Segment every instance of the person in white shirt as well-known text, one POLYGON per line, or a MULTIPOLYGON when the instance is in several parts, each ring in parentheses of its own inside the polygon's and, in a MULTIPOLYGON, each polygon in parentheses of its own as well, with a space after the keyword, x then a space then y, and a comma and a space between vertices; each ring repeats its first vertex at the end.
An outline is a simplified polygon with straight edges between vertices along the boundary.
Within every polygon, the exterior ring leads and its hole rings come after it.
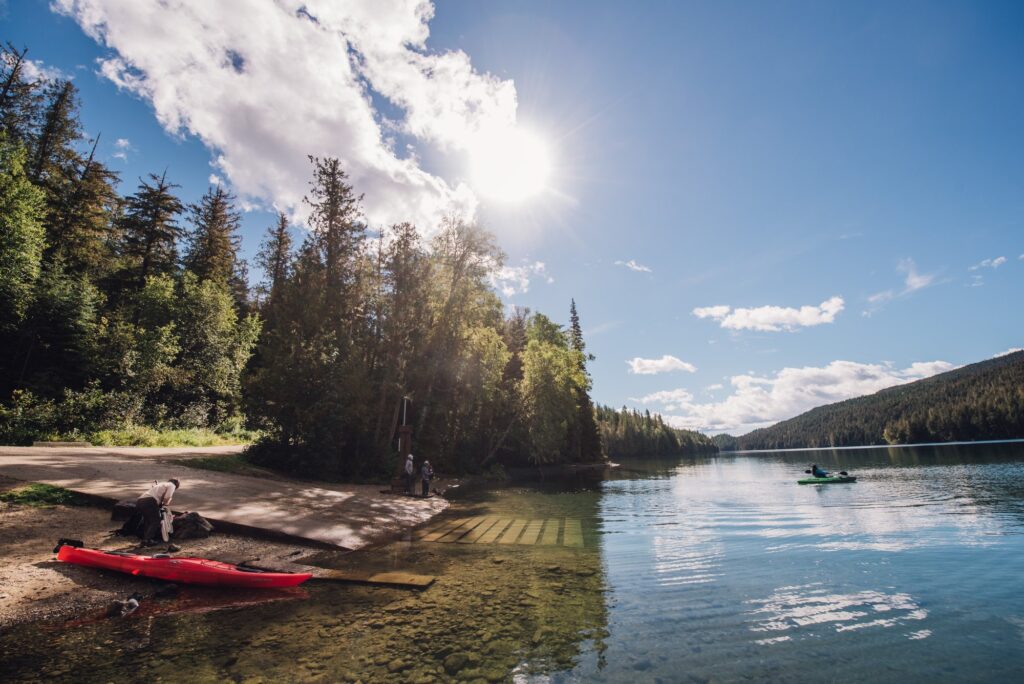
POLYGON ((404 468, 404 475, 406 482, 406 494, 411 495, 413 494, 413 490, 415 478, 414 456, 411 453, 407 455, 404 468))
POLYGON ((174 493, 181 487, 178 479, 172 478, 165 482, 155 484, 143 495, 136 501, 136 508, 143 515, 145 522, 145 530, 143 536, 143 544, 147 545, 158 541, 161 527, 160 508, 164 506, 170 506, 174 493))

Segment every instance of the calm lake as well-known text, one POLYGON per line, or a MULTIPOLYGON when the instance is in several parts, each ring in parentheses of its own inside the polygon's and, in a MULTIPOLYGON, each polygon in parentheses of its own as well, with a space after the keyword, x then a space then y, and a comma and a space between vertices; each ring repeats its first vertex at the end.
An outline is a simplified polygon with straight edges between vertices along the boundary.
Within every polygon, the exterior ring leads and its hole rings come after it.
POLYGON ((0 636, 0 673, 11 679, 247 681, 302 680, 707 682, 714 681, 1020 681, 1024 667, 1024 443, 736 454, 690 460, 627 462, 596 480, 468 494, 429 530, 447 521, 487 519, 492 534, 418 536, 347 556, 325 555, 320 561, 334 567, 396 569, 438 575, 437 583, 422 593, 360 586, 316 585, 249 606, 250 594, 230 598, 193 590, 170 602, 151 601, 138 614, 122 620, 83 620, 71 626, 31 625, 0 636), (844 469, 859 478, 855 484, 797 485, 811 460, 830 470, 844 469))

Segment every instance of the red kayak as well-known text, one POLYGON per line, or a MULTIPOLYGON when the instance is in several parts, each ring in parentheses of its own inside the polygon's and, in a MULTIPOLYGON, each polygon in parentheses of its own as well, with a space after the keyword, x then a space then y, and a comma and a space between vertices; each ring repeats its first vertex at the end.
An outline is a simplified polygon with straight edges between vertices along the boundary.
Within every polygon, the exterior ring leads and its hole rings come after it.
POLYGON ((201 558, 187 557, 171 557, 163 554, 153 557, 121 552, 101 551, 63 545, 59 547, 57 560, 84 566, 112 570, 138 576, 180 583, 224 587, 249 588, 271 588, 294 587, 311 578, 311 574, 299 573, 268 572, 201 558))

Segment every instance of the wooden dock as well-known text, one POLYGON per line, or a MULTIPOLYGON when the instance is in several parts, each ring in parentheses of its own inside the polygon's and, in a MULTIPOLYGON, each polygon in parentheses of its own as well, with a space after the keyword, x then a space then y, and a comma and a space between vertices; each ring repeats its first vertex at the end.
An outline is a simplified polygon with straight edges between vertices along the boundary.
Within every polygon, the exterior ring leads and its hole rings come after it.
POLYGON ((516 519, 493 516, 478 516, 450 520, 421 528, 413 533, 413 540, 427 542, 475 544, 510 544, 534 546, 560 546, 581 548, 585 545, 581 521, 576 519, 516 519))

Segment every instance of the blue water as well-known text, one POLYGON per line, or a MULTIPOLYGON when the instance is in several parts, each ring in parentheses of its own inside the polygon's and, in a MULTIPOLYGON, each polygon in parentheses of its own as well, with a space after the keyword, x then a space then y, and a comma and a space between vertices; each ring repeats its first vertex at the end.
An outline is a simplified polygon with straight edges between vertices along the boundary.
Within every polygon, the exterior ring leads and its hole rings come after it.
POLYGON ((1024 447, 1019 445, 874 449, 853 451, 745 453, 663 468, 656 464, 624 464, 629 471, 603 484, 600 505, 601 546, 608 587, 608 637, 600 665, 594 655, 582 658, 569 675, 585 680, 626 681, 638 673, 671 681, 737 681, 749 678, 800 681, 1019 681, 1024 669, 1024 447), (829 469, 846 469, 859 478, 857 484, 796 485, 811 459, 829 469))
POLYGON ((0 634, 0 681, 292 681, 741 682, 1024 682, 1024 443, 820 451, 746 453, 677 461, 633 461, 594 479, 479 491, 455 503, 447 517, 488 516, 504 519, 580 520, 585 544, 424 543, 413 536, 362 552, 320 559, 328 567, 411 571, 438 577, 424 592, 333 584, 310 584, 295 595, 248 606, 254 595, 227 600, 187 588, 174 600, 146 599, 138 615, 120 620, 86 619, 63 625, 28 625, 0 634), (845 469, 859 478, 855 484, 797 485, 811 459, 829 470, 845 469))

